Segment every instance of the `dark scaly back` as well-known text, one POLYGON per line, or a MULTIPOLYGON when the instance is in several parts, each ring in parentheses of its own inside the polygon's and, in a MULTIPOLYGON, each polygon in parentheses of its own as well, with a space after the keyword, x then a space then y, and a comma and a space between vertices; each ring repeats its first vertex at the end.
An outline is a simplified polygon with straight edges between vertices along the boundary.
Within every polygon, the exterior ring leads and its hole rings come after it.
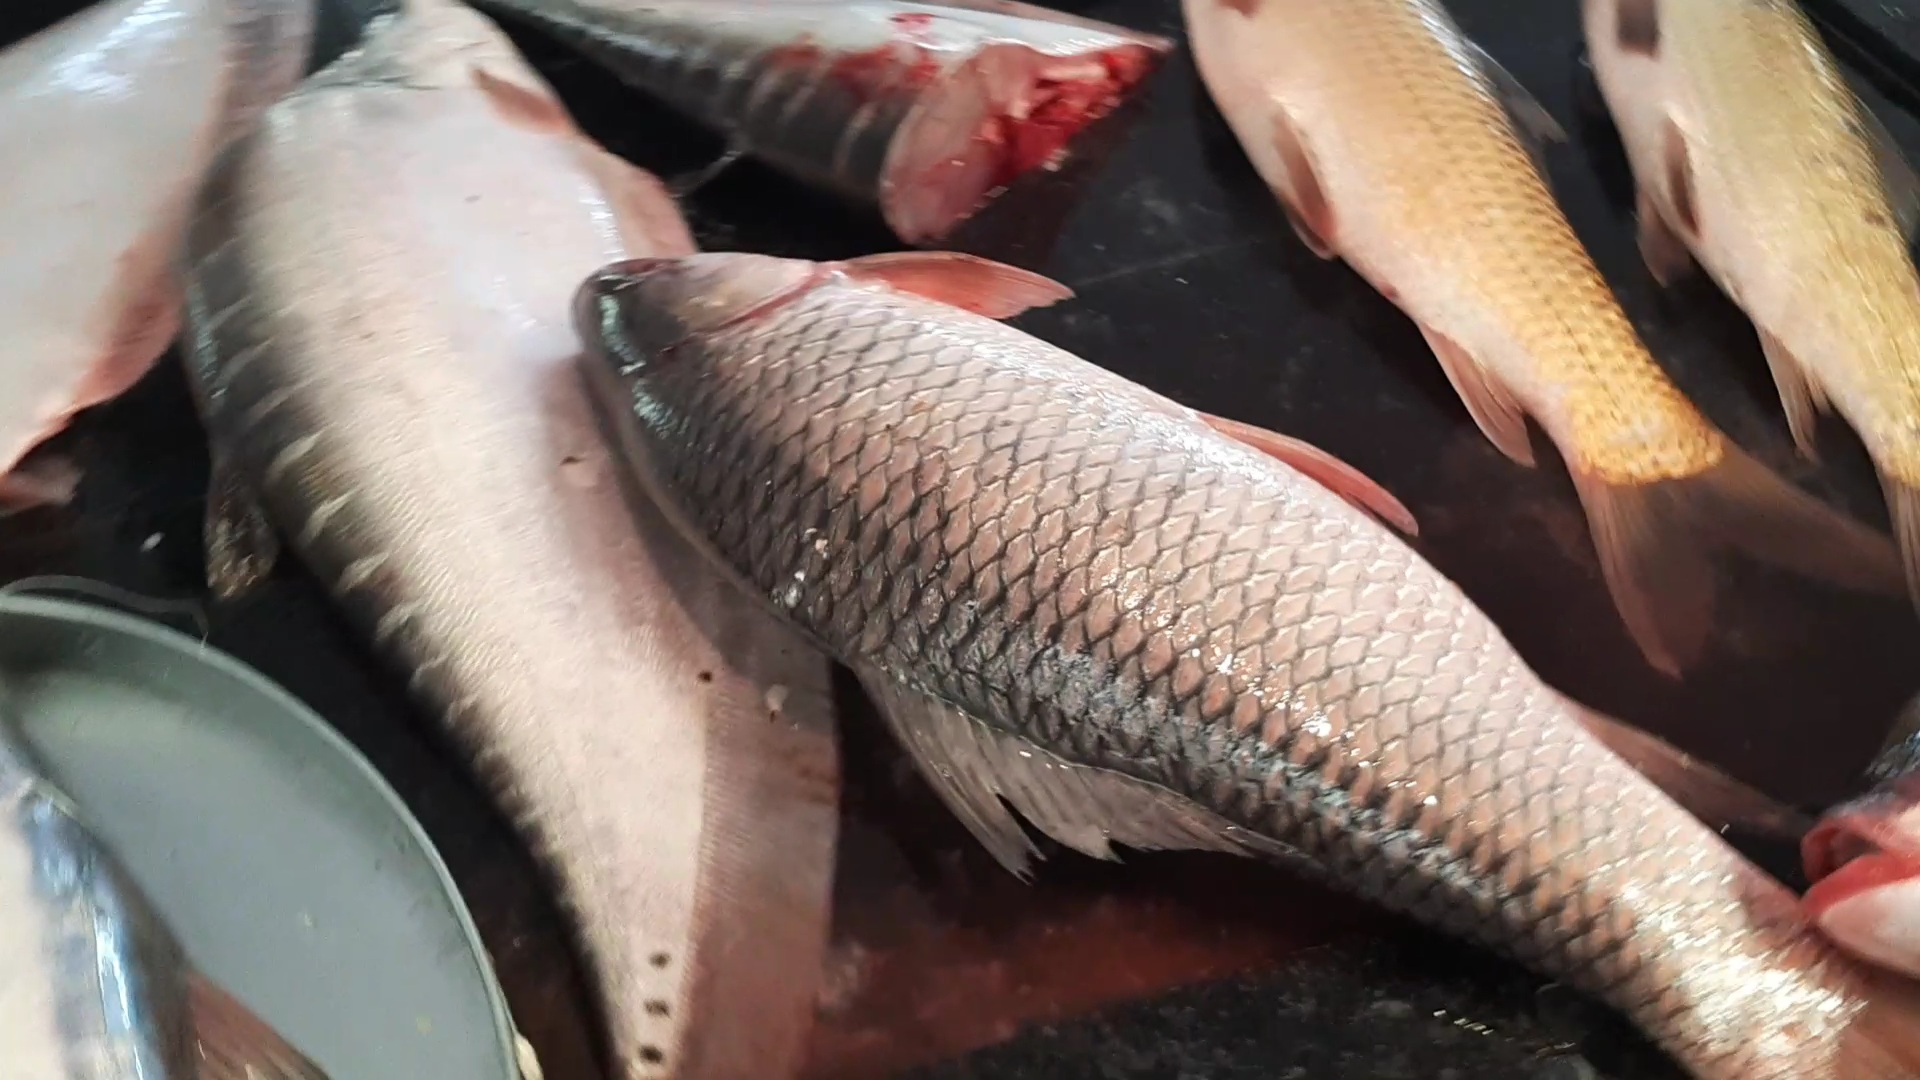
POLYGON ((753 590, 842 660, 893 679, 1072 760, 1169 788, 1242 826, 1298 847, 1361 895, 1501 950, 1619 1005, 1703 1076, 1813 1077, 1861 1004, 1834 954, 1804 931, 1786 891, 1757 877, 1729 847, 1584 735, 1569 706, 1531 673, 1483 615, 1402 543, 1303 477, 1214 435, 1176 406, 1013 329, 912 297, 830 279, 778 307, 664 351, 629 376, 635 442, 654 488, 753 590))

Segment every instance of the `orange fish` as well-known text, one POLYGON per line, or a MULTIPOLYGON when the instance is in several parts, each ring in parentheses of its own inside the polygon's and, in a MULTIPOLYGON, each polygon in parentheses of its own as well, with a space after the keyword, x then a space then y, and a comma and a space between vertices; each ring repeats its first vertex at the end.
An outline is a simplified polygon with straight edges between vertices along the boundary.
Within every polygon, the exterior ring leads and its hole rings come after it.
POLYGON ((1505 455, 1524 465, 1534 461, 1526 420, 1530 415, 1560 448, 1587 513, 1606 582, 1629 631, 1655 668, 1674 675, 1704 649, 1714 599, 1709 551, 1722 546, 1854 589, 1898 588, 1898 565, 1889 541, 1795 488, 1739 450, 1689 402, 1655 362, 1558 207, 1538 165, 1538 140, 1565 135, 1508 74, 1466 38, 1436 0, 1183 0, 1198 71, 1258 170, 1276 192, 1301 238, 1322 257, 1343 259, 1417 322, 1478 426, 1505 455))

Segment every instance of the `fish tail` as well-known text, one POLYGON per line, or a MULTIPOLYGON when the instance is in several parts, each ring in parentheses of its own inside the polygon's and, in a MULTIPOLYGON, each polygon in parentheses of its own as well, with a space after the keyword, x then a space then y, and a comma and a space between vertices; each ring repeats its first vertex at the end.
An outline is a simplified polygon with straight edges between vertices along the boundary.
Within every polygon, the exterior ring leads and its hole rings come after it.
POLYGON ((1590 523, 1605 580, 1632 637, 1654 667, 1674 677, 1703 650, 1712 615, 1714 582, 1710 554, 1717 547, 1735 548, 1756 560, 1853 590, 1898 592, 1902 580, 1899 558, 1890 540, 1802 491, 1732 445, 1724 442, 1718 463, 1692 475, 1650 482, 1617 482, 1576 464, 1572 473, 1590 523))

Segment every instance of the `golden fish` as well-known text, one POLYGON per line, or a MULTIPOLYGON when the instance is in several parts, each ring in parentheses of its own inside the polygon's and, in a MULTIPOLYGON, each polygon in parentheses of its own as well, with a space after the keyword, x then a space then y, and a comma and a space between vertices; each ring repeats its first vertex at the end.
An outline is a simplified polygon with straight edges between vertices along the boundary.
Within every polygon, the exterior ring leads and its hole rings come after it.
POLYGON ((1796 443, 1811 458, 1818 412, 1835 408, 1854 426, 1879 470, 1904 558, 1909 589, 1920 604, 1920 284, 1906 244, 1920 199, 1913 171, 1852 89, 1801 11, 1789 0, 1586 0, 1583 11, 1589 51, 1602 92, 1618 124, 1637 179, 1641 251, 1655 278, 1670 283, 1697 259, 1756 325, 1796 443))
POLYGON ((1890 544, 1790 485, 1740 451, 1687 400, 1656 364, 1557 206, 1522 128, 1538 139, 1565 135, 1505 71, 1469 41, 1435 0, 1183 0, 1193 49, 1201 76, 1261 175, 1278 194, 1298 234, 1323 258, 1341 257, 1417 322, 1482 432, 1513 461, 1533 464, 1526 417, 1539 422, 1564 456, 1589 519, 1605 578, 1628 629, 1654 666, 1672 675, 1701 651, 1711 621, 1713 575, 1707 553, 1720 545, 1852 588, 1882 588, 1899 581, 1890 544))

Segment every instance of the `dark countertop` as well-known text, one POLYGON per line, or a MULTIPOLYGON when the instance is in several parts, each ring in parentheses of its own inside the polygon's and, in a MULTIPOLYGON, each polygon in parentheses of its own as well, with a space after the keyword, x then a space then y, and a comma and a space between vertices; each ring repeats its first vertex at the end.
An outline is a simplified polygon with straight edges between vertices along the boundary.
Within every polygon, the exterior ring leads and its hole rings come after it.
MULTIPOLYGON (((1343 266, 1321 262, 1298 245, 1179 54, 1157 78, 1142 116, 1067 209, 1052 250, 1036 240, 1039 209, 1065 182, 1010 197, 983 222, 968 247, 1037 268, 1076 288, 1079 300, 1022 318, 1022 326, 1192 405, 1301 436, 1347 459, 1393 489, 1421 518, 1420 550, 1476 599, 1548 681, 1588 703, 1651 729, 1787 799, 1818 806, 1847 793, 1897 707, 1916 689, 1920 626, 1902 603, 1828 592, 1729 563, 1713 654, 1681 684, 1651 672, 1625 637, 1603 589, 1568 478, 1552 454, 1533 472, 1507 463, 1473 428, 1413 326, 1343 266)), ((1541 1078, 1678 1076, 1610 1016, 1507 965, 1251 865, 1195 856, 1136 857, 1120 867, 1057 857, 1029 887, 1000 872, 965 836, 865 717, 847 721, 848 793, 832 961, 811 1076, 838 1079, 906 1073, 929 1078, 1541 1078)), ((297 567, 287 565, 260 596, 210 611, 211 640, 285 685, 341 729, 396 786, 444 853, 488 941, 515 1012, 553 1080, 596 1078, 577 969, 533 864, 483 794, 297 567)), ((1826 428, 1820 469, 1796 460, 1752 331, 1724 299, 1702 284, 1660 296, 1637 261, 1624 165, 1609 128, 1576 109, 1577 5, 1453 0, 1456 17, 1576 135, 1548 155, 1567 212, 1659 358, 1714 421, 1769 464, 1870 521, 1886 521, 1864 454, 1838 424, 1826 428)), ((74 507, 0 520, 0 579, 43 573, 84 574, 153 596, 203 598, 199 532, 207 458, 177 365, 167 361, 129 397, 88 414, 60 442, 89 470, 74 507)), ((746 164, 701 189, 686 206, 704 245, 831 257, 897 247, 876 223, 746 164)), ((518 36, 595 136, 670 178, 710 161, 717 143, 525 33, 518 36)), ((1178 36, 1174 0, 1099 0, 1063 7, 1178 36)), ((0 41, 51 21, 79 2, 46 0, 0 14, 0 41)), ((1862 24, 1917 38, 1899 4, 1845 0, 1862 24)), ((1920 122, 1869 95, 1910 149, 1920 148, 1920 122)))

